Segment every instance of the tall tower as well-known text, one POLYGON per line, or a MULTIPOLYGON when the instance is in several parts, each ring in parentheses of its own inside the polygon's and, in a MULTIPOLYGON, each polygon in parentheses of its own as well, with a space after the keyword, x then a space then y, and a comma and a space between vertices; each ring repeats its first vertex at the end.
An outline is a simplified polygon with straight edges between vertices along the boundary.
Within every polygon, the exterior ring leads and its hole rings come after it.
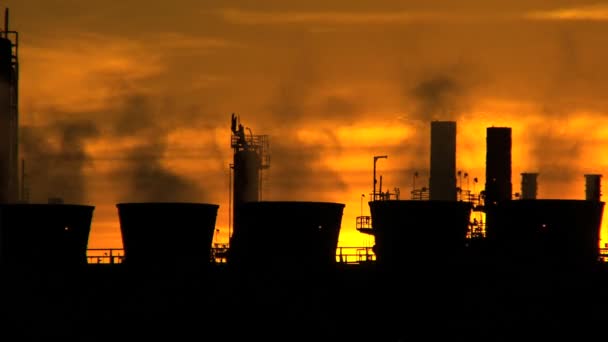
POLYGON ((494 205, 512 199, 511 160, 511 150, 512 144, 510 127, 488 127, 486 139, 486 178, 485 191, 486 195, 485 202, 486 206, 494 205))
POLYGON ((588 201, 594 201, 598 202, 601 201, 601 180, 602 174, 586 174, 585 177, 586 182, 585 189, 585 199, 588 201))
POLYGON ((269 143, 267 135, 253 135, 250 129, 243 126, 236 115, 232 114, 231 128, 232 132, 231 139, 231 146, 234 150, 233 163, 231 166, 233 170, 232 207, 232 215, 234 219, 234 224, 235 230, 238 229, 239 214, 239 205, 245 202, 258 202, 261 198, 262 170, 269 168, 269 143), (249 134, 244 131, 247 129, 249 134))
POLYGON ((538 173, 521 173, 522 178, 521 181, 521 199, 537 199, 537 191, 538 187, 537 182, 538 173))
POLYGON ((431 121, 431 144, 430 167, 430 200, 439 200, 456 201, 457 197, 456 170, 456 121, 431 121))
POLYGON ((9 10, 6 8, 4 28, 0 33, 0 203, 5 203, 16 202, 19 200, 18 155, 18 129, 19 125, 18 104, 18 75, 19 71, 18 56, 18 32, 9 30, 9 10))

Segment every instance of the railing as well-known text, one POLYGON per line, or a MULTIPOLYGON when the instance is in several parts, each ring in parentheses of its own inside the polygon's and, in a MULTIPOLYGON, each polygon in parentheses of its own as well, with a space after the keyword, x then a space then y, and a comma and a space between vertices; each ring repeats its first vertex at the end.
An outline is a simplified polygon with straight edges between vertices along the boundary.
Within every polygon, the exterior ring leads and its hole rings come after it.
MULTIPOLYGON (((372 250, 372 247, 338 247, 336 254, 336 262, 347 264, 358 264, 368 262, 375 261, 375 255, 372 250)), ((87 260, 89 264, 121 264, 124 258, 124 250, 121 248, 95 248, 87 250, 87 260)), ((228 244, 219 244, 215 243, 211 249, 211 262, 218 264, 223 264, 227 262, 228 244)))
POLYGON ((411 191, 411 200, 429 200, 430 196, 429 189, 425 187, 424 187, 420 189, 415 189, 411 191))
POLYGON ((122 263, 124 256, 124 250, 121 248, 93 248, 91 249, 87 249, 87 262, 90 264, 117 264, 122 263))
POLYGON ((371 219, 371 216, 360 216, 356 217, 356 230, 362 233, 371 234, 373 234, 371 219))
POLYGON ((599 251, 599 258, 601 262, 608 262, 608 248, 600 248, 599 251))
MULTIPOLYGON (((343 264, 359 264, 376 261, 376 257, 373 251, 372 247, 364 247, 348 246, 346 247, 338 247, 336 253, 336 262, 343 264)), ((120 248, 96 248, 87 250, 87 259, 89 264, 118 264, 122 263, 124 256, 124 250, 120 248)), ((211 261, 217 264, 223 264, 227 262, 227 258, 228 244, 215 244, 211 249, 211 261)), ((599 261, 608 263, 608 248, 599 248, 599 261)))
POLYGON ((343 264, 360 264, 370 262, 372 262, 376 260, 375 254, 373 252, 372 247, 338 247, 336 255, 336 262, 343 264))

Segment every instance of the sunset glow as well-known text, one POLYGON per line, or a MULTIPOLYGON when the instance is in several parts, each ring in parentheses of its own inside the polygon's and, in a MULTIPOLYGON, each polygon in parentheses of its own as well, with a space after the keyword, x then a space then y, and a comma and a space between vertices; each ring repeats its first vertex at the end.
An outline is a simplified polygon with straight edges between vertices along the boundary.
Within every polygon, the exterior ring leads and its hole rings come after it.
MULTIPOLYGON (((343 246, 370 246, 370 237, 355 231, 355 216, 370 214, 367 201, 372 190, 372 156, 389 155, 378 163, 378 174, 383 176, 384 189, 400 188, 401 199, 408 199, 412 186, 428 184, 430 120, 457 120, 457 168, 470 176, 459 185, 480 192, 485 184, 485 129, 492 126, 513 127, 513 192, 519 192, 521 172, 539 172, 539 198, 584 199, 584 173, 606 174, 608 167, 608 73, 605 41, 608 9, 603 5, 572 6, 570 2, 497 2, 465 1, 457 7, 446 0, 435 8, 417 0, 397 5, 390 0, 358 5, 342 1, 330 5, 320 1, 302 2, 298 5, 268 0, 254 9, 246 1, 231 2, 231 7, 194 1, 160 2, 153 4, 138 0, 119 5, 93 0, 80 4, 63 0, 65 12, 43 0, 9 1, 4 4, 15 14, 11 26, 20 32, 20 101, 22 154, 26 164, 26 186, 33 202, 44 202, 50 197, 62 197, 66 202, 96 205, 89 244, 91 248, 122 247, 115 203, 130 201, 189 201, 219 204, 216 242, 228 241, 230 169, 230 115, 235 112, 253 133, 270 135, 271 168, 264 170, 263 195, 264 200, 328 201, 346 203, 339 244, 343 246)), ((601 238, 608 242, 608 230, 604 219, 601 238)))

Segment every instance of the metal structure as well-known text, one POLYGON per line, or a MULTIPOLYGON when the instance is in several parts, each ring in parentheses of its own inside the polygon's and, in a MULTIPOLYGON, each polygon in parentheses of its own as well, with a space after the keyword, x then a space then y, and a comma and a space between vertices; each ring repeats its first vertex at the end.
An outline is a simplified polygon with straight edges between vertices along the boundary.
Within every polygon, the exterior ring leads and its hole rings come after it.
POLYGON ((386 159, 389 157, 385 155, 380 155, 382 156, 374 156, 373 159, 373 184, 372 201, 374 201, 378 199, 378 194, 376 191, 377 180, 376 175, 376 164, 379 159, 386 159))
POLYGON ((18 48, 18 32, 9 30, 9 10, 5 9, 5 15, 4 30, 0 32, 0 137, 1 141, 0 146, 0 203, 14 203, 19 201, 19 159, 18 154, 19 150, 18 137, 19 120, 18 103, 18 87, 19 71, 18 48))
POLYGON ((263 176, 262 171, 269 168, 270 164, 269 143, 269 139, 267 135, 253 135, 251 129, 243 126, 240 122, 240 118, 233 113, 231 119, 231 147, 234 151, 233 158, 233 162, 230 166, 232 172, 230 193, 231 197, 230 201, 231 203, 229 225, 229 239, 232 235, 231 231, 233 224, 233 219, 235 228, 237 223, 238 211, 241 204, 247 202, 256 202, 262 200, 262 184, 263 176), (244 131, 247 130, 248 134, 244 131))

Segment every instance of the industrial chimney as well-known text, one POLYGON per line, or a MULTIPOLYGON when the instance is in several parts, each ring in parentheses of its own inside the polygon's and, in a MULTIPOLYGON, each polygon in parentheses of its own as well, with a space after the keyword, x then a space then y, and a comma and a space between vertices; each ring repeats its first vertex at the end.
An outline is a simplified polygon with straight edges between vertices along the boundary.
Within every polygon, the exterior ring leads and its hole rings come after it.
POLYGON ((521 188, 521 199, 537 199, 537 181, 538 173, 522 173, 521 188))
POLYGON ((588 201, 600 201, 601 197, 601 174, 586 174, 585 176, 586 182, 586 186, 585 191, 586 195, 585 199, 588 201))
POLYGON ((485 201, 486 205, 494 205, 500 202, 512 199, 511 166, 511 148, 512 144, 511 137, 511 127, 487 127, 486 166, 486 179, 485 190, 486 196, 485 201))
POLYGON ((19 190, 18 169, 18 76, 17 41, 18 33, 14 31, 9 31, 8 24, 8 9, 6 9, 5 16, 5 23, 3 31, 0 31, 0 203, 14 203, 19 200, 18 195, 19 190))
POLYGON ((456 201, 457 197, 456 182, 456 122, 452 121, 431 121, 431 145, 430 168, 430 178, 429 182, 430 192, 430 200, 437 200, 456 201))

